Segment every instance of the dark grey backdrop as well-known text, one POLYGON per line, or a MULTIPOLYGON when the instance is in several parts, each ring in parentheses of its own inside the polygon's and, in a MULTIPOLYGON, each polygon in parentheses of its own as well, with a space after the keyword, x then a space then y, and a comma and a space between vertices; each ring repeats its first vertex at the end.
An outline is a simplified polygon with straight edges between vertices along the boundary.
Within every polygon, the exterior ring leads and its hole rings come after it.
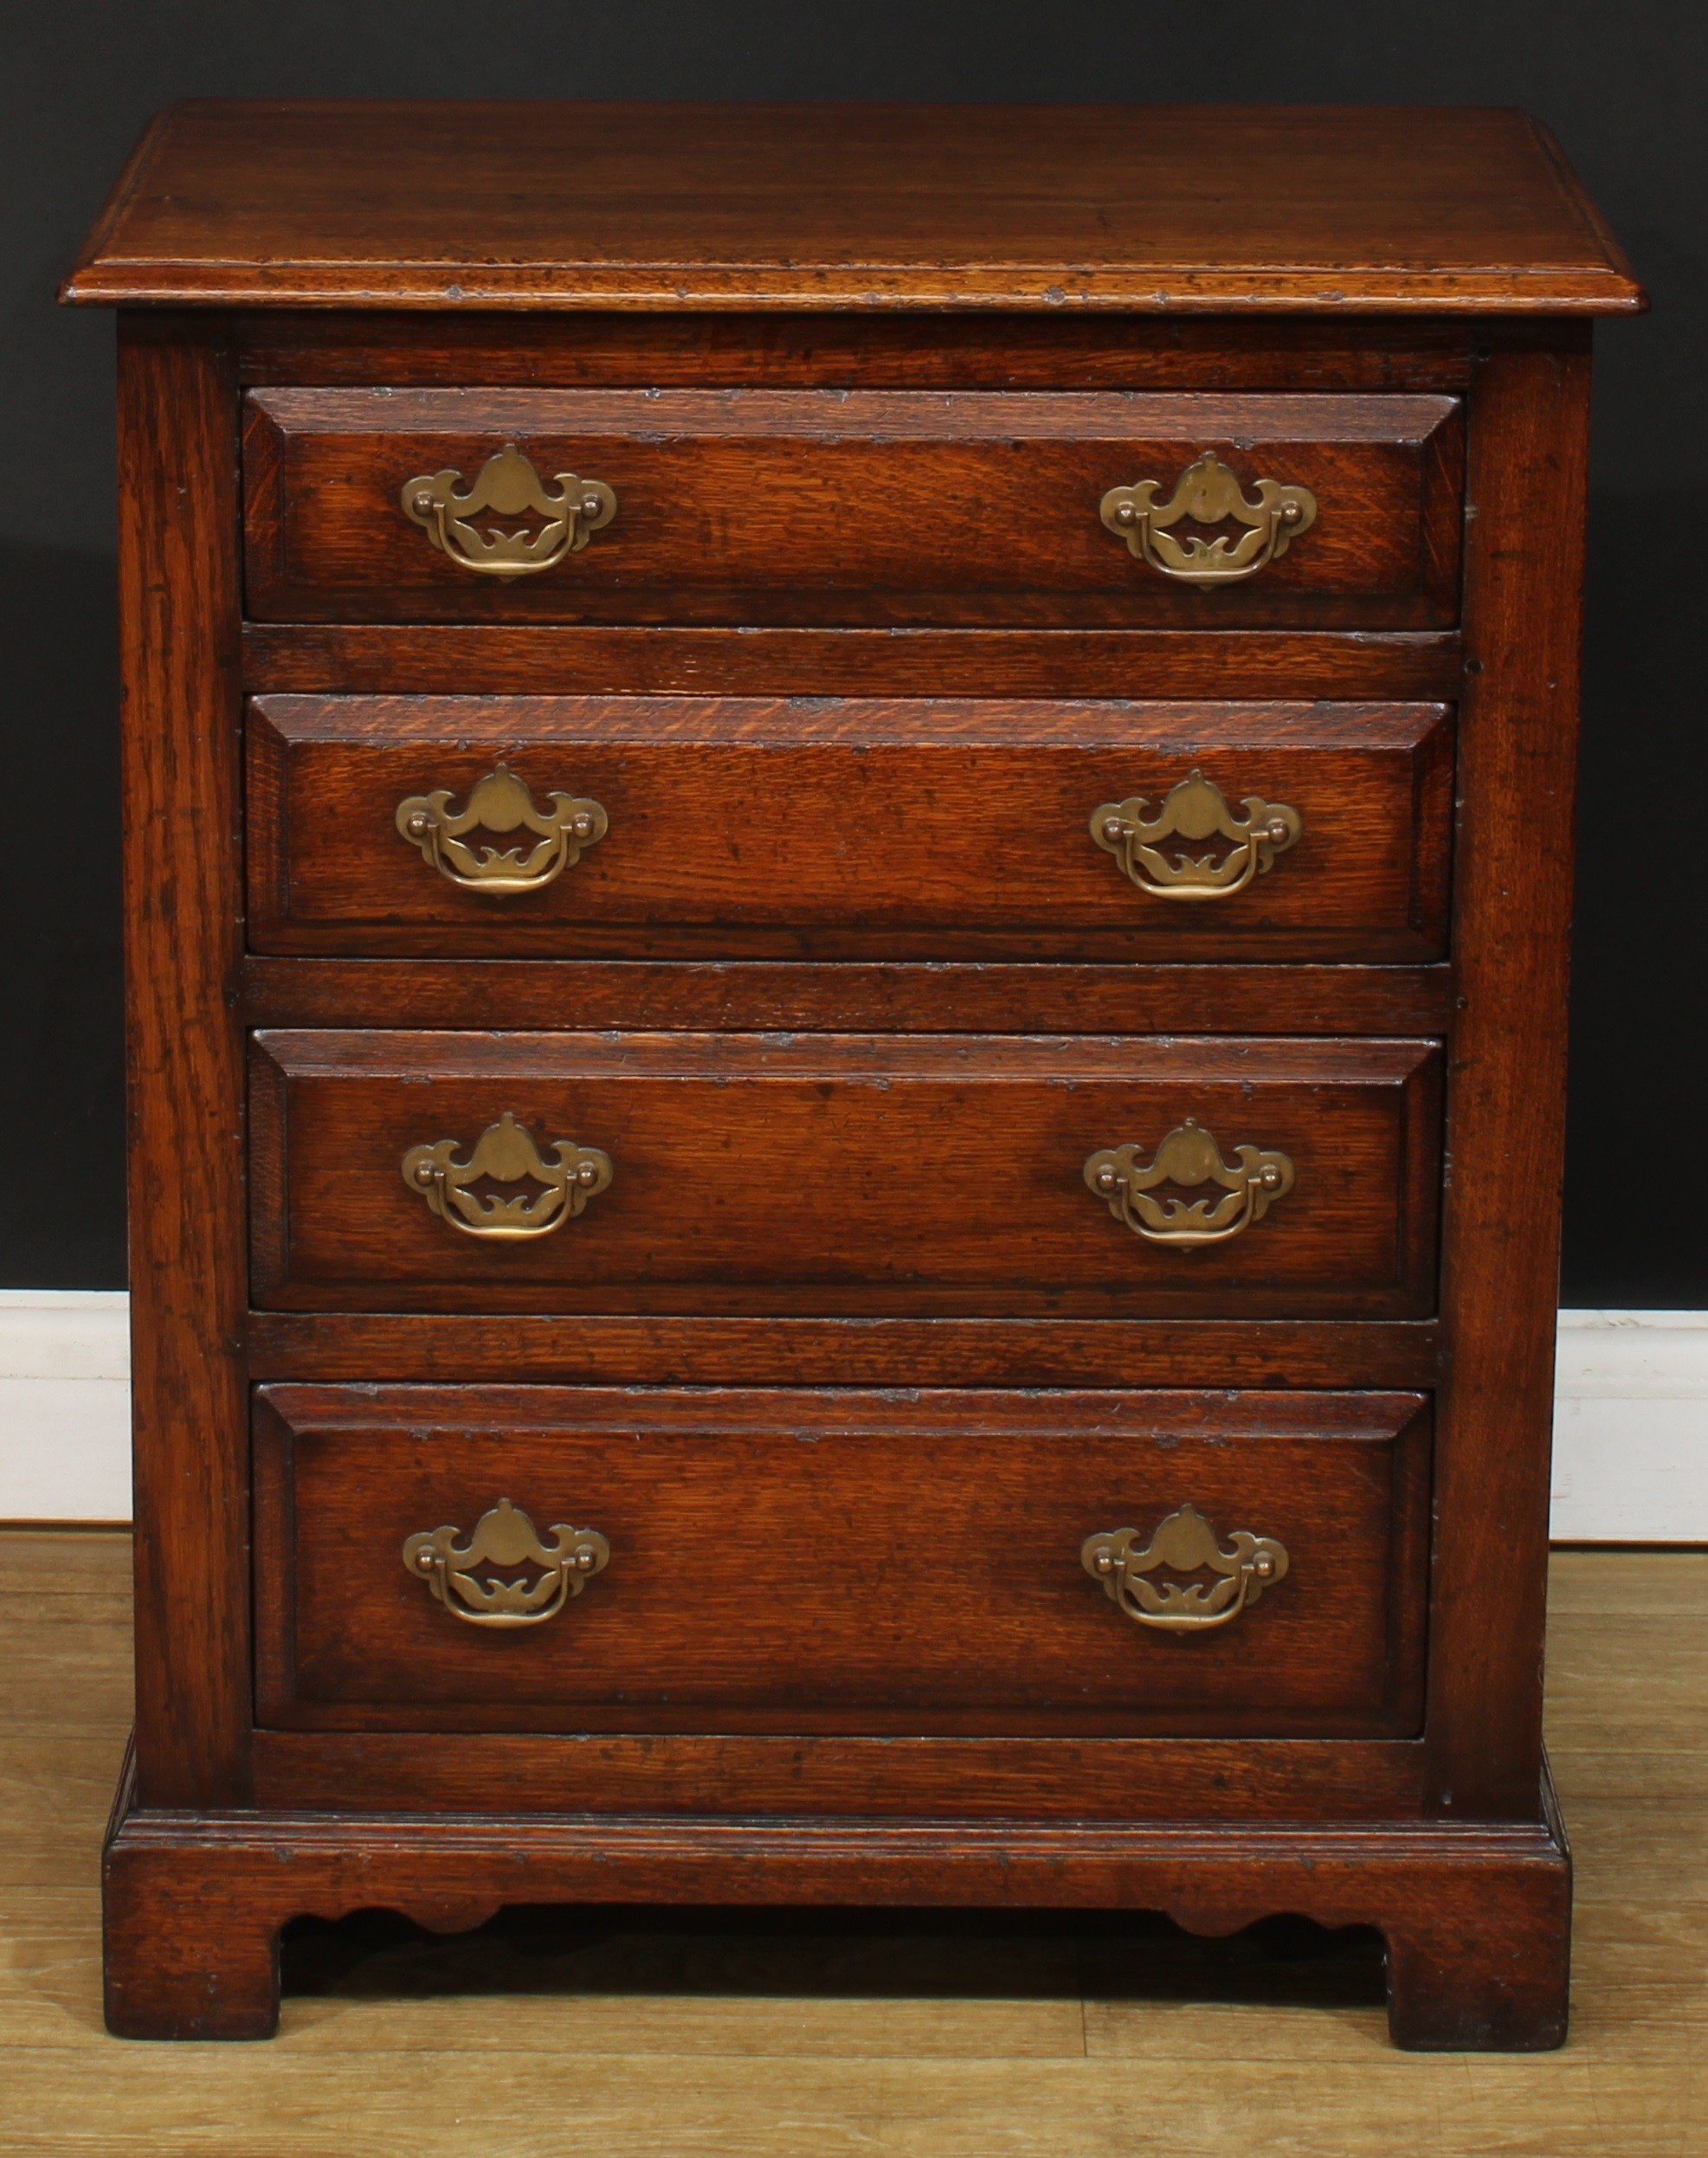
POLYGON ((0 1283, 29 1286, 116 1286, 124 1281, 109 317, 55 310, 52 292, 148 113, 183 95, 1456 102, 1523 104, 1555 127, 1649 283, 1656 314, 1600 332, 1565 1300, 1639 1306, 1708 1303, 1708 1153, 1699 1084, 1708 855, 1697 824, 1708 797, 1703 677, 1694 660, 1708 551, 1708 410, 1704 205, 1708 199, 1708 10, 1690 0, 1415 0, 1401 10, 1357 0, 1228 0, 1193 11, 1153 0, 13 0, 0 36, 0 859, 4 873, 0 1115, 0 1283))

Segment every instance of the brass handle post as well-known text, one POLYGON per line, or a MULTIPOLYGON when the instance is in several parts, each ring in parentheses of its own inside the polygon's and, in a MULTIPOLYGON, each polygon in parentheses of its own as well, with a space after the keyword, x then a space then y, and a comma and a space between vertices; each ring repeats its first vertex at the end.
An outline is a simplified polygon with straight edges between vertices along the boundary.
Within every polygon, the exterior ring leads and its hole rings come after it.
POLYGON ((1236 1150, 1236 1163, 1228 1164, 1210 1133, 1189 1118, 1165 1136, 1148 1165, 1141 1158, 1142 1149, 1132 1143, 1094 1151, 1084 1163, 1084 1179, 1089 1189, 1106 1203, 1112 1215, 1144 1240, 1183 1248, 1223 1242, 1241 1234, 1293 1188, 1295 1166, 1286 1154, 1243 1143, 1236 1150), (1225 1195, 1189 1201, 1174 1196, 1157 1197, 1158 1188, 1170 1183, 1189 1190, 1208 1182, 1225 1195))
POLYGON ((469 1624, 496 1628, 512 1628, 541 1624, 553 1617, 609 1563, 610 1547, 598 1531, 555 1523, 550 1546, 541 1540, 528 1516, 504 1498, 481 1517, 465 1543, 453 1524, 409 1536, 403 1548, 403 1563, 410 1575, 425 1581, 435 1598, 456 1618, 469 1624), (509 1580, 496 1577, 493 1569, 519 1576, 509 1580))
POLYGON ((1255 482, 1255 499, 1247 499, 1236 473, 1208 449, 1184 471, 1166 503, 1157 499, 1163 483, 1150 480, 1109 489, 1099 506, 1102 523, 1125 541, 1131 553, 1170 579, 1207 589, 1248 578, 1286 553, 1292 540, 1309 529, 1318 515, 1316 497, 1305 487, 1263 479, 1255 482), (1180 542, 1172 530, 1184 519, 1211 525, 1231 519, 1247 528, 1236 541, 1223 534, 1212 542, 1195 534, 1180 542))
POLYGON ((424 1199, 430 1211, 461 1233, 501 1241, 551 1235, 583 1212, 590 1199, 609 1188, 614 1177, 614 1163, 603 1150, 567 1140, 556 1141, 549 1161, 542 1156, 529 1131, 508 1111, 480 1136, 464 1160, 457 1159, 460 1143, 453 1138, 409 1148, 402 1163, 403 1182, 424 1199), (521 1183, 531 1188, 507 1198, 475 1189, 484 1183, 521 1183))
POLYGON ((1236 1531, 1224 1548, 1208 1521, 1189 1503, 1166 1517, 1145 1543, 1133 1528, 1096 1533, 1086 1539, 1080 1554, 1085 1570, 1129 1618, 1144 1626, 1177 1632, 1202 1632, 1227 1625, 1259 1600, 1264 1589, 1286 1576, 1290 1562, 1286 1548, 1273 1538, 1236 1531), (1209 1571, 1217 1577, 1211 1581, 1153 1581, 1150 1576, 1162 1569, 1179 1575, 1209 1571))
POLYGON ((546 809, 537 808, 528 787, 502 762, 474 784, 462 809, 454 809, 452 791, 443 788, 402 800, 394 814, 396 831, 433 866, 458 887, 497 897, 539 891, 579 861, 583 850, 603 839, 609 827, 607 813, 597 801, 559 792, 550 795, 546 809), (467 835, 479 830, 503 836, 520 830, 532 834, 535 844, 503 848, 467 844, 467 835))
POLYGON ((555 493, 515 443, 506 443, 487 461, 469 486, 461 486, 461 472, 451 467, 404 481, 400 498, 404 514, 424 531, 434 546, 464 570, 507 581, 549 570, 586 546, 590 534, 610 524, 617 511, 616 495, 607 484, 564 471, 557 473, 555 493), (507 520, 515 529, 476 523, 482 517, 507 520))
POLYGON ((1154 805, 1144 796, 1101 804, 1091 814, 1090 835, 1096 845, 1113 857, 1133 884, 1153 897, 1190 902, 1228 899, 1241 891, 1299 841, 1304 827, 1299 812, 1286 805, 1247 796, 1237 816, 1218 786, 1196 769, 1173 787, 1154 815, 1146 815, 1154 805), (1174 836, 1197 845, 1218 836, 1233 843, 1221 860, 1176 852, 1171 860, 1163 850, 1163 842, 1174 836))

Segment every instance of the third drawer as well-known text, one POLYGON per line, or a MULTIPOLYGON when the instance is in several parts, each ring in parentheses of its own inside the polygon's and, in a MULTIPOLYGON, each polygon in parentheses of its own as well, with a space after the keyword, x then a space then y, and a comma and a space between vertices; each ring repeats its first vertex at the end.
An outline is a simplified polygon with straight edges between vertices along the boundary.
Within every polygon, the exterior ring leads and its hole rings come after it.
POLYGON ((256 1302, 276 1309, 1110 1317, 1153 1314, 1378 1317, 1423 1316, 1434 1308, 1441 1053, 1430 1041, 1378 1040, 270 1031, 255 1036, 251 1066, 253 1275, 256 1302))

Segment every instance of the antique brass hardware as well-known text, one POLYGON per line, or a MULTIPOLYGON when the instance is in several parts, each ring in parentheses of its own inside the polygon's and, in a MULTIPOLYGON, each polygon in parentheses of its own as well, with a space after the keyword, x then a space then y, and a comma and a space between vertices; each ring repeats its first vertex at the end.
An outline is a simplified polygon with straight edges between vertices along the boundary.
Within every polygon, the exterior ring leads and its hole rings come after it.
POLYGON ((1243 816, 1236 816, 1219 787, 1196 769, 1172 788, 1155 817, 1145 818, 1152 802, 1142 796, 1099 806, 1092 814, 1089 830, 1095 844, 1115 858, 1131 880, 1142 890, 1165 899, 1198 901, 1232 896, 1269 869, 1276 855, 1293 847, 1302 834, 1302 818, 1292 807, 1247 796, 1242 802, 1243 816), (1208 855, 1195 860, 1182 851, 1170 861, 1159 848, 1172 835, 1196 843, 1218 835, 1234 843, 1219 862, 1208 855))
POLYGON ((1092 1534, 1081 1547, 1081 1564, 1123 1612, 1139 1624, 1172 1631, 1204 1631, 1228 1624, 1287 1574, 1290 1561, 1286 1547, 1273 1539, 1236 1531, 1225 1549, 1206 1518, 1188 1503, 1164 1518, 1141 1549, 1138 1531, 1130 1529, 1092 1534), (1160 1568, 1182 1575, 1208 1569, 1220 1577, 1211 1582, 1153 1581, 1147 1577, 1160 1568))
POLYGON ((1292 540, 1310 528, 1318 514, 1316 499, 1307 488, 1263 479, 1255 483, 1256 500, 1247 499, 1236 474, 1208 449, 1184 471, 1166 504, 1157 501, 1161 482, 1148 480, 1109 489, 1099 507, 1103 524, 1125 539, 1131 554, 1167 577, 1206 588, 1247 578, 1285 553, 1292 540), (1183 544, 1170 530, 1185 518, 1202 524, 1216 524, 1231 518, 1249 529, 1234 543, 1225 534, 1210 542, 1192 535, 1183 544))
POLYGON ((453 810, 451 789, 442 789, 400 802, 394 817, 397 832, 448 879, 461 887, 497 895, 538 891, 578 861, 583 848, 596 844, 609 831, 608 814, 598 802, 555 791, 544 812, 535 807, 529 789, 501 761, 471 789, 465 808, 453 810), (502 835, 525 828, 538 841, 525 854, 520 845, 506 849, 464 845, 464 835, 477 829, 502 835))
POLYGON ((1261 1218, 1271 1204, 1291 1190, 1296 1179, 1293 1163, 1285 1153, 1241 1144, 1237 1150, 1237 1166, 1228 1166, 1210 1133, 1189 1118, 1165 1136, 1148 1166, 1138 1160, 1141 1150, 1133 1143, 1093 1152, 1084 1163, 1084 1181, 1108 1206, 1112 1215, 1145 1240, 1182 1247, 1227 1241, 1261 1218), (1151 1196, 1159 1186, 1170 1183, 1189 1189, 1208 1182, 1220 1186, 1226 1196, 1192 1201, 1151 1196))
POLYGON ((507 580, 545 570, 585 546, 590 534, 612 522, 617 506, 615 492, 603 482, 559 472, 554 493, 515 443, 506 443, 487 461, 470 486, 461 488, 461 472, 451 467, 409 480, 400 492, 404 514, 425 531, 434 545, 464 569, 507 580), (513 521, 532 513, 545 520, 536 530, 523 526, 507 532, 490 525, 482 531, 474 520, 484 514, 513 521))
POLYGON ((554 1143, 552 1162, 543 1158, 530 1132, 508 1111, 480 1137, 465 1162, 455 1159, 459 1142, 452 1139, 412 1147, 404 1156, 401 1169, 404 1182, 424 1198, 431 1211, 462 1233, 503 1241, 550 1234, 583 1212, 589 1199, 609 1187, 615 1165, 604 1151, 563 1139, 554 1143), (507 1199, 480 1193, 474 1188, 484 1181, 502 1183, 527 1182, 544 1189, 507 1199))
POLYGON ((458 1543, 459 1530, 450 1524, 409 1536, 403 1548, 403 1562, 410 1574, 425 1579, 435 1598, 457 1618, 473 1625, 508 1628, 541 1624, 553 1616, 609 1562, 609 1544, 598 1531, 553 1524, 551 1546, 542 1543, 529 1517, 504 1497, 480 1519, 466 1543, 458 1543), (516 1580, 481 1579, 474 1569, 483 1567, 526 1570, 516 1580))

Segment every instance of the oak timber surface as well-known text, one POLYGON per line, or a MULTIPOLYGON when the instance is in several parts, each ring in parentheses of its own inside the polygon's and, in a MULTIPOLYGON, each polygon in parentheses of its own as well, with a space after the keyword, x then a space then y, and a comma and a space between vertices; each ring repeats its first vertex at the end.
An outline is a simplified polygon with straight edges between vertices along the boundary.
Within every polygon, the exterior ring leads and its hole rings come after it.
POLYGON ((669 1034, 403 1034, 370 1029, 255 1034, 250 1072, 252 1282, 261 1309, 900 1317, 1102 1317, 1163 1316, 1421 1317, 1434 1304, 1441 1050, 1428 1041, 822 1035, 803 1040, 669 1034), (1094 1150, 1157 1143, 1192 1118, 1219 1144, 1281 1150, 1298 1174, 1253 1234, 1189 1250, 1137 1238, 1085 1178, 1094 1150), (458 1235, 401 1174, 411 1148, 474 1140, 506 1114, 540 1145, 597 1148, 614 1166, 569 1235, 504 1240, 458 1235))
POLYGON ((284 1728, 513 1732, 525 1730, 1004 1734, 1415 1735, 1421 1696, 1429 1419, 1423 1396, 1393 1394, 872 1391, 320 1387, 284 1384, 262 1389, 255 1406, 258 1722, 284 1728), (474 1522, 501 1485, 541 1519, 572 1504, 605 1539, 614 1564, 567 1618, 496 1659, 485 1631, 459 1626, 397 1559, 411 1535, 442 1519, 474 1522), (1141 1641, 1078 1561, 1086 1536, 1118 1516, 1151 1529, 1189 1495, 1213 1521, 1257 1524, 1291 1556, 1255 1624, 1192 1643, 1141 1641), (1004 1588, 992 1594, 995 1549, 1004 1588))
POLYGON ((75 301, 408 306, 1112 306, 1151 312, 1228 308, 1622 312, 1644 304, 1628 268, 1547 133, 1519 112, 1499 108, 1198 107, 365 103, 195 100, 164 113, 145 138, 65 290, 75 301))
POLYGON ((274 389, 251 391, 244 416, 245 614, 268 622, 550 621, 706 625, 1280 628, 1413 630, 1447 628, 1458 618, 1464 459, 1461 401, 1437 396, 914 390, 647 388, 635 390, 274 389), (1213 450, 1247 486, 1279 472, 1320 505, 1321 515, 1254 580, 1198 591, 1149 572, 1095 510, 1108 489, 1143 474, 1181 473, 1213 450), (613 519, 569 569, 535 581, 474 577, 396 512, 399 486, 436 471, 476 472, 516 441, 542 469, 594 476, 614 494, 613 519))
POLYGON ((1452 725, 1442 706, 1354 703, 660 698, 320 698, 255 699, 247 719, 249 944, 256 952, 347 955, 873 957, 1085 956, 1107 959, 1430 959, 1446 950, 1452 796, 1452 725), (467 797, 501 761, 540 802, 564 785, 598 802, 612 838, 582 850, 569 875, 498 895, 454 879, 398 831, 399 803, 427 787, 467 797), (1142 863, 1130 873, 1092 829, 1098 809, 1138 796, 1153 820, 1197 770, 1234 805, 1256 794, 1300 819, 1282 875, 1253 838, 1215 844, 1246 881, 1208 905, 1163 904, 1142 863))
POLYGON ((1376 1951, 1266 1927, 1227 1944, 1193 1941, 1143 1920, 992 1918, 632 1913, 585 1922, 517 1913, 476 1935, 435 1941, 378 1919, 304 1937, 289 1950, 283 2035, 269 2046, 131 2045, 106 2037, 100 2021, 98 1844, 128 1719, 128 1540, 100 1533, 8 1532, 0 1546, 0 2147, 9 2158, 172 2158, 202 2149, 262 2158, 347 2158, 351 2152, 461 2155, 477 2142, 526 2158, 577 2144, 614 2158, 847 2158, 876 2150, 932 2158, 1127 2158, 1164 2119, 1171 2147, 1331 2158, 1479 2158, 1496 2148, 1516 2158, 1692 2157, 1708 2149, 1708 2092, 1698 2062, 1708 2031, 1708 1555, 1558 1554, 1554 1558, 1549 1734, 1578 1860, 1573 2035, 1563 2052, 1528 2057, 1402 2055, 1388 2050, 1376 1951))

